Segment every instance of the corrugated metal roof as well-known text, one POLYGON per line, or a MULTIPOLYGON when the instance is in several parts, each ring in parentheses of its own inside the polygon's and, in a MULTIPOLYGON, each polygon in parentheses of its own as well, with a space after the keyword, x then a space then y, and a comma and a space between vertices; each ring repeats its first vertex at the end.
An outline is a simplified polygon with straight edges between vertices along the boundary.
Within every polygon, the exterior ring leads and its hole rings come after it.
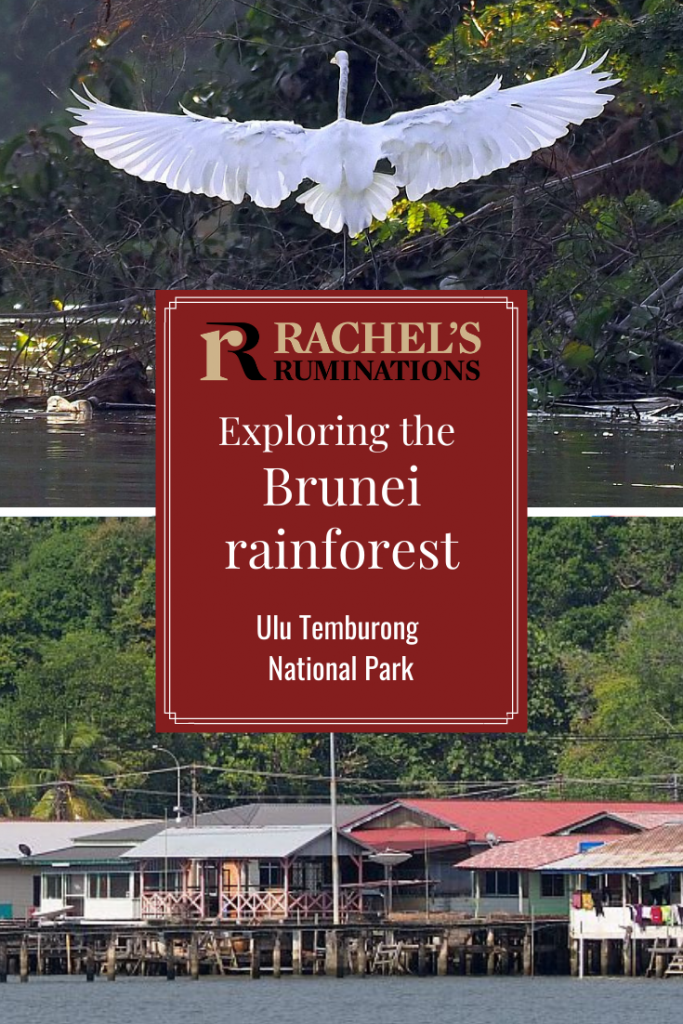
POLYGON ((668 870, 683 871, 683 824, 664 824, 656 828, 624 838, 613 840, 604 846, 584 853, 550 862, 546 866, 547 870, 567 872, 601 873, 610 871, 655 870, 668 870))
POLYGON ((456 864, 456 868, 484 870, 535 870, 562 857, 577 854, 580 842, 603 842, 614 840, 614 836, 604 837, 588 834, 564 836, 543 836, 497 845, 456 864))
POLYGON ((28 819, 2 819, 0 823, 0 860, 22 860, 23 856, 19 848, 20 843, 26 845, 34 855, 65 847, 79 837, 92 837, 97 834, 107 832, 116 835, 119 829, 126 829, 132 822, 113 819, 94 821, 45 822, 28 819))
POLYGON ((37 864, 49 864, 55 862, 60 862, 72 864, 88 864, 94 862, 110 862, 118 860, 122 854, 130 849, 130 845, 121 846, 117 845, 112 846, 98 845, 74 844, 63 849, 53 850, 39 855, 26 858, 26 862, 37 864))
POLYGON ((351 833, 357 838, 377 850, 389 848, 400 851, 416 851, 454 846, 460 846, 465 845, 473 839, 473 834, 456 829, 438 828, 408 827, 404 828, 372 829, 363 829, 351 833))
MULTIPOLYGON (((152 836, 167 827, 168 823, 163 820, 154 820, 142 823, 128 822, 125 826, 119 829, 110 830, 97 834, 97 841, 106 844, 111 843, 132 844, 140 842, 152 836)), ((76 840, 76 845, 90 841, 92 837, 86 836, 76 840)))
POLYGON ((482 800, 463 800, 413 799, 396 801, 358 817, 353 824, 353 831, 371 825, 389 811, 401 807, 428 815, 442 823, 473 833, 476 842, 485 842, 487 833, 493 833, 502 841, 509 842, 541 835, 548 835, 603 813, 611 813, 625 815, 633 812, 664 813, 683 815, 683 803, 669 804, 649 802, 482 800))
MULTIPOLYGON (((218 826, 229 826, 238 827, 249 826, 322 825, 329 824, 331 813, 329 803, 287 803, 267 804, 253 803, 197 814, 197 827, 218 826)), ((188 818, 184 818, 179 826, 171 821, 159 820, 145 824, 130 822, 124 838, 139 843, 166 828, 187 827, 188 818)), ((344 827, 347 823, 361 815, 377 809, 377 805, 349 805, 339 804, 337 808, 337 818, 340 827, 344 827)), ((110 838, 118 840, 121 833, 118 829, 110 838)), ((104 834, 101 838, 105 840, 110 837, 104 834)))
MULTIPOLYGON (((247 826, 325 825, 330 823, 330 803, 253 803, 230 808, 226 808, 200 814, 196 819, 199 826, 226 825, 237 827, 247 826)), ((377 810, 379 805, 353 805, 337 804, 337 818, 339 826, 343 827, 361 815, 377 810)))
MULTIPOLYGON (((195 859, 210 858, 241 859, 282 858, 308 848, 317 855, 329 855, 331 851, 331 827, 324 825, 300 825, 302 826, 238 827, 225 826, 188 828, 178 827, 167 829, 136 846, 121 856, 134 859, 185 858, 195 859)), ((339 853, 343 855, 350 853, 357 854, 364 848, 361 842, 343 834, 339 835, 339 853)))

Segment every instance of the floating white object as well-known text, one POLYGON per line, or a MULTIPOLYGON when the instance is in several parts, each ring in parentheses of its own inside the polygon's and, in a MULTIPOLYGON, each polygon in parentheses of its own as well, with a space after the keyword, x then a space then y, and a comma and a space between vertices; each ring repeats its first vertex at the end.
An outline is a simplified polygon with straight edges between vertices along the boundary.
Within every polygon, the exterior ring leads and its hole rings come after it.
POLYGON ((55 395, 48 398, 47 407, 47 414, 76 418, 81 420, 92 419, 92 407, 89 401, 85 400, 79 400, 72 402, 61 396, 55 395))
POLYGON ((502 90, 500 76, 478 94, 394 114, 385 121, 370 126, 345 118, 349 63, 346 51, 338 51, 331 61, 341 68, 337 120, 321 129, 307 129, 289 121, 233 121, 226 118, 208 118, 186 110, 180 115, 121 109, 99 101, 86 89, 87 99, 75 94, 84 107, 69 109, 83 123, 71 129, 90 148, 114 166, 147 181, 158 181, 177 191, 198 193, 240 204, 246 193, 259 207, 276 208, 306 178, 317 184, 296 198, 321 226, 338 233, 345 225, 353 236, 369 226, 373 218, 385 220, 401 185, 410 200, 417 200, 428 192, 479 178, 527 157, 568 133, 569 124, 578 124, 601 113, 612 94, 599 92, 620 82, 605 71, 597 72, 606 57, 582 67, 583 59, 563 74, 502 90), (384 157, 395 167, 394 175, 374 171, 377 164, 384 157))

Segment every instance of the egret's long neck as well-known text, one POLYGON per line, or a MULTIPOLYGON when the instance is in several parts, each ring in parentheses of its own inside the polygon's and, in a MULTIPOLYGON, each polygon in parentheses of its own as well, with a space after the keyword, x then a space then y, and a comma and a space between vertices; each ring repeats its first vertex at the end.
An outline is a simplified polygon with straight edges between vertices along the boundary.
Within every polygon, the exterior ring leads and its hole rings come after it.
POLYGON ((347 62, 343 61, 340 65, 340 77, 338 99, 338 119, 344 119, 346 116, 346 111, 348 88, 349 67, 347 62))

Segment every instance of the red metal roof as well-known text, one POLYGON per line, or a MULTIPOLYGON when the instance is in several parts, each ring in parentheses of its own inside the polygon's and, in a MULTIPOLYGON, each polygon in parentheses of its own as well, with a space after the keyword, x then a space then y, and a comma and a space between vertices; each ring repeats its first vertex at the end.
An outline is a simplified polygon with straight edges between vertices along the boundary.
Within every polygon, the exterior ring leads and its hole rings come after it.
MULTIPOLYGON (((352 832, 355 838, 379 850, 390 849, 401 851, 417 851, 441 847, 462 846, 472 841, 473 837, 471 833, 460 830, 441 828, 403 827, 405 828, 371 829, 359 829, 352 832)), ((572 852, 576 852, 576 846, 572 852)))
POLYGON ((505 843, 492 847, 481 853, 457 863, 457 868, 485 870, 531 870, 538 869, 559 859, 570 856, 579 852, 580 842, 606 842, 615 840, 613 835, 605 837, 595 835, 585 834, 580 836, 575 835, 565 836, 541 836, 510 843, 505 843))
POLYGON ((683 803, 644 802, 504 800, 415 799, 396 801, 361 817, 350 826, 353 831, 364 829, 375 830, 377 822, 386 812, 401 806, 436 817, 446 825, 472 834, 474 842, 485 842, 487 833, 492 833, 501 841, 510 842, 542 835, 548 835, 601 814, 614 814, 628 819, 629 812, 656 814, 683 815, 683 803))

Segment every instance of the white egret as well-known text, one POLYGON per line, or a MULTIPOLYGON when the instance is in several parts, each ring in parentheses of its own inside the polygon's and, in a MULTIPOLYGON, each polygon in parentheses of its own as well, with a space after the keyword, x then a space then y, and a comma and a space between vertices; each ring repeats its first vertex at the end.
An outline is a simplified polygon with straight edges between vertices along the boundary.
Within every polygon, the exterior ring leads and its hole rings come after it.
POLYGON ((369 125, 345 118, 349 63, 346 51, 338 51, 331 60, 340 70, 337 120, 321 129, 309 129, 287 121, 235 121, 225 118, 208 118, 185 110, 179 115, 122 109, 100 101, 86 89, 87 99, 75 94, 84 107, 70 108, 82 124, 70 129, 90 148, 114 166, 146 181, 157 181, 176 191, 197 193, 239 204, 246 194, 260 207, 275 208, 307 178, 316 184, 296 198, 318 224, 336 233, 346 227, 353 236, 387 215, 401 186, 410 200, 417 200, 427 193, 478 178, 530 156, 536 150, 551 145, 570 128, 600 114, 613 95, 600 91, 619 82, 598 69, 605 58, 584 66, 583 58, 567 72, 502 90, 500 76, 478 94, 394 114, 383 122, 369 125), (378 162, 385 157, 395 170, 394 175, 375 171, 378 162))

